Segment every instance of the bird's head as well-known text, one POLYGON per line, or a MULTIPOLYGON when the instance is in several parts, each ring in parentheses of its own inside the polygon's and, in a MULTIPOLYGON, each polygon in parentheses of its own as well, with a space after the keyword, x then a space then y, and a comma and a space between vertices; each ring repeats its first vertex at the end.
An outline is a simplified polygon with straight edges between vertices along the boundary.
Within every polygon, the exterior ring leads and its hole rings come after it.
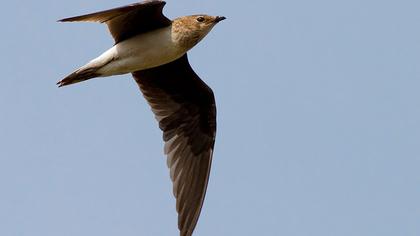
POLYGON ((187 16, 177 18, 173 21, 172 25, 172 29, 173 39, 181 46, 188 50, 194 46, 206 36, 217 23, 227 18, 220 16, 197 15, 193 15, 187 16))

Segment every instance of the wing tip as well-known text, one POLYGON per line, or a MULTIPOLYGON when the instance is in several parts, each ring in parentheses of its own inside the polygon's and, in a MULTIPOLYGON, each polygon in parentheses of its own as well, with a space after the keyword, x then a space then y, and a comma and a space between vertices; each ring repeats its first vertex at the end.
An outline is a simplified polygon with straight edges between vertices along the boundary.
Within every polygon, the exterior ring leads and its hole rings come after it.
POLYGON ((70 18, 65 18, 57 20, 57 22, 61 23, 64 22, 72 22, 77 21, 77 18, 79 17, 68 17, 70 18))

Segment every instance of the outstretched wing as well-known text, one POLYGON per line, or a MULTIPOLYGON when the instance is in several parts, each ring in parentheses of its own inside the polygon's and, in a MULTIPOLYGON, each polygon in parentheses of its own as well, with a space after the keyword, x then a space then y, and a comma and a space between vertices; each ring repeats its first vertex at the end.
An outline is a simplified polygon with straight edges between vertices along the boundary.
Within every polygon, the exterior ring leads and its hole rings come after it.
POLYGON ((162 11, 166 1, 151 0, 112 9, 89 14, 58 20, 61 22, 77 22, 81 21, 88 22, 92 22, 107 23, 110 32, 114 39, 116 44, 133 36, 160 28, 171 25, 171 21, 163 15, 162 11))
POLYGON ((181 232, 181 236, 191 236, 198 220, 205 195, 209 176, 216 132, 216 109, 214 96, 212 91, 198 76, 191 67, 186 54, 180 58, 168 64, 146 70, 134 72, 133 75, 140 88, 151 107, 162 131, 165 144, 164 150, 167 157, 167 163, 170 170, 170 175, 173 182, 173 192, 176 198, 176 207, 178 214, 178 226, 181 232))

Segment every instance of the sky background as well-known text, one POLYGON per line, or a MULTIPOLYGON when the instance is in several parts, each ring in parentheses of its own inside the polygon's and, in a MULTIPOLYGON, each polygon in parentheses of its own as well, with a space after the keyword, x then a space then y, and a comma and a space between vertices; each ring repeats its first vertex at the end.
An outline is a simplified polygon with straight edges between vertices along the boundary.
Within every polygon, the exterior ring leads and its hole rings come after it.
MULTIPOLYGON (((215 92, 218 108, 218 130, 208 194, 194 235, 289 236, 416 236, 420 235, 420 28, 420 1, 356 0, 349 1, 321 0, 276 1, 169 0, 164 12, 169 18, 198 13, 227 16, 227 20, 219 24, 189 55, 193 68, 215 92)), ((118 0, 29 1, 29 0, 2 2, 0 58, 1 75, 0 98, 0 236, 101 236, 178 235, 175 204, 160 132, 149 108, 130 75, 93 80, 60 89, 56 88, 56 82, 111 46, 113 42, 104 25, 85 23, 56 23, 58 19, 129 4, 134 1, 118 0)))

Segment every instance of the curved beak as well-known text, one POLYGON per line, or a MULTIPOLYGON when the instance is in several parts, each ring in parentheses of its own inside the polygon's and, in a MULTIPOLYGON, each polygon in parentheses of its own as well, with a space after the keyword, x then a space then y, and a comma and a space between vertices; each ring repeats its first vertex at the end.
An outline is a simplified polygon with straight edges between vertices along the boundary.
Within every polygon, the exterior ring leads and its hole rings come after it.
POLYGON ((221 21, 226 19, 226 17, 222 16, 216 16, 215 20, 213 21, 216 23, 220 22, 221 21))

